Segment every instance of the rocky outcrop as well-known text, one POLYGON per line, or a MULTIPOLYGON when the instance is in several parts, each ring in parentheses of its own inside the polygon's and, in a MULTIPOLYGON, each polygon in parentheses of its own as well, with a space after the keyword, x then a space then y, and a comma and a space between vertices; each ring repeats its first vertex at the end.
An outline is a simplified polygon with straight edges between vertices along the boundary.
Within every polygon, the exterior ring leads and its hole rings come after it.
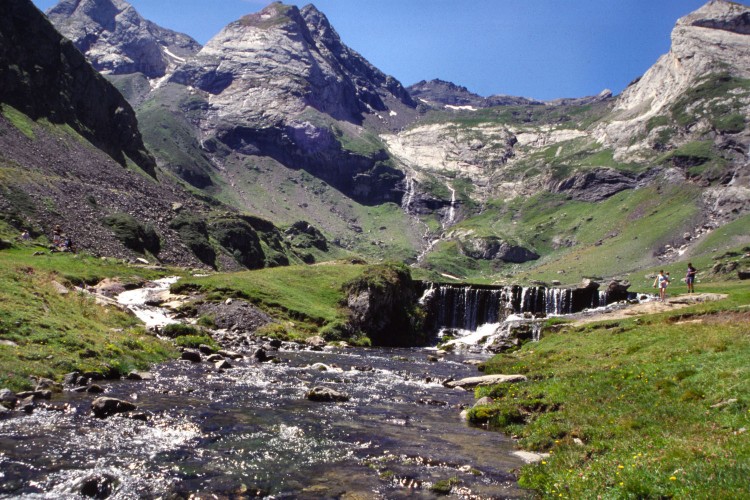
POLYGON ((200 50, 200 44, 190 37, 161 27, 145 19, 128 3, 122 0, 63 0, 47 11, 47 16, 59 31, 70 40, 86 57, 95 69, 104 74, 118 75, 136 73, 142 73, 149 78, 160 78, 200 50))
POLYGON ((10 105, 34 119, 46 118, 52 123, 68 125, 124 166, 128 157, 151 175, 155 175, 155 160, 145 149, 132 108, 116 89, 92 68, 73 44, 61 36, 39 10, 28 0, 7 0, 0 3, 0 102, 10 105))
POLYGON ((538 259, 539 255, 532 251, 519 245, 512 244, 496 236, 492 236, 476 237, 468 236, 459 238, 459 247, 462 253, 467 256, 475 259, 488 260, 500 260, 505 262, 520 263, 538 259))
POLYGON ((610 168, 599 168, 589 171, 580 171, 568 178, 551 185, 551 191, 565 193, 575 200, 593 202, 601 201, 623 190, 636 188, 637 180, 635 175, 610 168))
POLYGON ((368 336, 374 345, 387 346, 409 346, 422 345, 426 340, 426 334, 422 329, 421 314, 417 308, 416 286, 412 281, 409 269, 403 266, 386 264, 369 268, 363 275, 345 286, 347 295, 346 306, 349 311, 349 330, 356 332, 360 332, 368 336))

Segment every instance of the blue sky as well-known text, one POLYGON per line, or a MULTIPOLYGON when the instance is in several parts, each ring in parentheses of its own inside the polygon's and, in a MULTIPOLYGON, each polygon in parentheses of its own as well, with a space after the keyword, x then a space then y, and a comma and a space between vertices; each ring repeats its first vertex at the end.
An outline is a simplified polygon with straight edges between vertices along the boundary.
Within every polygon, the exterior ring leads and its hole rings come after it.
MULTIPOLYGON (((451 81, 481 95, 506 94, 545 99, 591 95, 608 88, 619 94, 630 81, 645 72, 670 47, 670 33, 677 19, 703 5, 706 0, 318 0, 313 4, 327 16, 346 44, 361 54, 382 71, 395 77, 405 85, 435 78, 451 81)), ((144 17, 164 27, 186 33, 203 44, 229 23, 246 14, 258 11, 271 2, 254 0, 129 0, 144 17)), ((42 11, 56 4, 57 0, 33 0, 42 11)), ((286 0, 287 4, 302 6, 311 3, 286 0)))

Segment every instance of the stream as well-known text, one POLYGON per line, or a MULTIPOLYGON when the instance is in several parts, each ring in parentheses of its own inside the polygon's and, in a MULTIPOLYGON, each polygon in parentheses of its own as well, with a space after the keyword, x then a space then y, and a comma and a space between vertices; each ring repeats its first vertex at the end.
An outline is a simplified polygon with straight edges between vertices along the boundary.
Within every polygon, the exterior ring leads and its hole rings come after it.
MULTIPOLYGON (((104 395, 130 401, 149 417, 146 422, 114 416, 103 420, 93 417, 90 403, 99 395, 64 391, 29 415, 19 411, 0 421, 0 498, 84 498, 82 493, 99 498, 228 498, 251 497, 282 498, 434 498, 443 497, 431 489, 437 482, 452 480, 451 498, 521 498, 529 495, 518 487, 510 471, 524 465, 514 454, 514 442, 502 434, 468 426, 459 416, 460 411, 474 402, 473 393, 444 387, 441 381, 478 375, 477 369, 464 361, 485 359, 486 353, 451 352, 435 362, 430 349, 341 348, 310 351, 285 342, 277 351, 268 350, 280 361, 260 363, 252 357, 254 345, 228 370, 218 372, 212 363, 177 360, 152 367, 151 379, 103 381, 104 395), (349 395, 350 401, 334 403, 311 402, 304 397, 307 391, 319 384, 349 395)), ((135 292, 119 299, 143 311, 135 292)), ((164 313, 147 307, 151 319, 164 313)))

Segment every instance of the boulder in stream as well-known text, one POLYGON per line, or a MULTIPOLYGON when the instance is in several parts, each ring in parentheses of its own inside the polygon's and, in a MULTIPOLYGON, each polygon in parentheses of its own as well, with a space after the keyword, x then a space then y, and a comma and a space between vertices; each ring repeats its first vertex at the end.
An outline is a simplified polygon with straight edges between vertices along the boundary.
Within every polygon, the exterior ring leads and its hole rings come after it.
POLYGON ((526 376, 518 374, 512 375, 495 374, 475 377, 470 377, 459 380, 446 382, 445 387, 454 388, 458 387, 463 388, 472 388, 478 386, 483 386, 507 383, 521 382, 527 380, 526 376))
POLYGON ((80 487, 80 494, 86 497, 100 499, 105 499, 111 496, 118 485, 118 480, 114 477, 107 474, 102 474, 88 477, 84 479, 80 487))
POLYGON ((132 411, 136 409, 136 405, 130 402, 110 397, 99 397, 92 402, 91 410, 97 418, 106 418, 117 413, 122 413, 132 411))
POLYGON ((0 404, 1 404, 11 409, 15 407, 18 398, 14 392, 6 388, 2 388, 4 389, 0 389, 0 404))
POLYGON ((342 402, 349 401, 349 396, 327 387, 317 386, 307 392, 306 397, 309 400, 319 402, 342 402))
POLYGON ((201 362, 201 355, 199 351, 192 349, 185 349, 181 355, 181 359, 190 361, 194 363, 198 363, 201 362))

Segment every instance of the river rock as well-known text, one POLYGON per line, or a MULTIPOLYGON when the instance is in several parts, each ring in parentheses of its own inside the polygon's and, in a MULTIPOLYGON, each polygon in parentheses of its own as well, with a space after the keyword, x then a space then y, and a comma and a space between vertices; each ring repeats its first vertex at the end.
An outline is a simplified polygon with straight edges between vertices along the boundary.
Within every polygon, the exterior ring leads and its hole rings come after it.
POLYGON ((485 406, 490 405, 494 403, 494 399, 486 396, 479 399, 475 402, 473 406, 476 407, 481 406, 485 406))
POLYGON ((16 404, 18 399, 15 393, 7 388, 2 388, 4 389, 0 389, 0 403, 9 408, 14 408, 16 404))
POLYGON ((190 349, 185 349, 181 355, 181 359, 190 361, 194 363, 198 363, 202 360, 200 352, 196 350, 190 349))
POLYGON ((97 384, 91 384, 91 385, 87 387, 86 392, 94 394, 103 393, 104 389, 100 386, 97 384))
POLYGON ((517 456, 527 463, 535 463, 539 462, 545 458, 549 458, 549 453, 537 453, 526 451, 521 450, 513 451, 513 455, 517 456))
POLYGON ((217 353, 215 353, 208 356, 207 355, 206 361, 213 363, 216 363, 225 359, 224 357, 217 353))
POLYGON ((214 353, 214 349, 212 347, 205 344, 200 344, 198 348, 198 349, 201 353, 205 355, 209 355, 214 353))
POLYGON ((149 380, 153 380, 153 375, 149 372, 143 372, 131 371, 126 377, 126 379, 136 381, 149 380))
POLYGON ((254 358, 259 362, 265 362, 270 360, 271 359, 267 354, 266 350, 262 348, 258 348, 253 355, 254 358))
POLYGON ((227 350, 220 350, 219 349, 218 354, 226 358, 232 359, 233 360, 240 359, 244 356, 242 354, 235 351, 227 350))
POLYGON ((30 414, 36 409, 37 405, 33 396, 28 396, 24 398, 19 398, 19 401, 17 407, 19 410, 23 411, 28 414, 30 414))
POLYGON ((17 394, 18 399, 25 399, 30 397, 34 399, 34 400, 43 399, 47 400, 51 399, 52 392, 48 390, 38 390, 33 391, 24 391, 17 394))
POLYGON ((228 361, 223 359, 216 362, 215 363, 215 368, 218 370, 224 370, 233 368, 233 365, 228 361))
POLYGON ((37 380, 36 391, 49 390, 53 392, 62 392, 62 385, 50 379, 45 378, 41 378, 37 380))
POLYGON ((305 339, 305 344, 310 347, 314 349, 321 349, 327 345, 326 340, 321 336, 313 336, 305 339))
POLYGON ((78 381, 81 376, 81 373, 77 371, 73 372, 72 372, 65 375, 63 380, 63 384, 69 386, 73 386, 78 385, 78 381))
POLYGON ((306 398, 309 400, 319 402, 340 402, 349 401, 350 397, 333 389, 321 386, 316 386, 306 393, 306 398))
POLYGON ((472 388, 478 386, 483 386, 506 383, 522 382, 527 380, 526 376, 518 374, 512 375, 495 374, 475 377, 470 377, 454 381, 445 382, 445 387, 454 388, 458 387, 463 388, 472 388))
POLYGON ((107 474, 102 474, 89 477, 83 480, 80 487, 80 492, 82 496, 99 499, 105 499, 111 496, 118 484, 118 482, 116 478, 107 474))
POLYGON ((117 413, 122 413, 132 411, 136 409, 136 405, 130 402, 110 397, 99 397, 92 402, 91 409, 94 414, 97 418, 106 418, 117 413))
POLYGON ((321 371, 327 371, 331 368, 323 363, 315 363, 309 367, 312 368, 310 369, 321 371))
POLYGON ((3 404, 0 404, 0 417, 5 416, 11 413, 11 411, 8 407, 7 409, 3 404))
POLYGON ((607 298, 608 303, 616 302, 627 299, 629 294, 628 289, 631 285, 630 281, 624 280, 612 280, 607 286, 606 290, 607 298))

